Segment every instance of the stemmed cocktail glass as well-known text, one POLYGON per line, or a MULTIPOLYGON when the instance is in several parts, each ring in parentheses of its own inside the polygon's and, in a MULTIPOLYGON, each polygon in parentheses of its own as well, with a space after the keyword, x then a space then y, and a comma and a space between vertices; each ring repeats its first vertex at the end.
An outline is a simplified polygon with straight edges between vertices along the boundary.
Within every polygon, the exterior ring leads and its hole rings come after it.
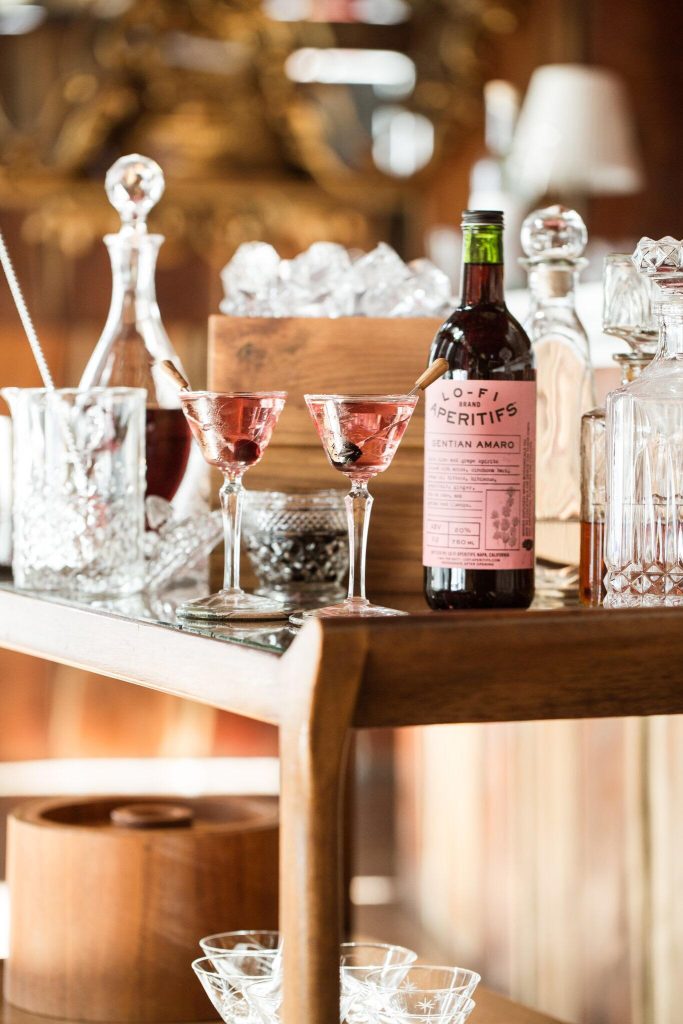
POLYGON ((406 613, 373 604, 366 597, 365 582, 367 536, 373 499, 368 490, 368 481, 389 467, 417 404, 418 395, 364 396, 306 394, 305 399, 330 464, 349 479, 352 489, 345 499, 349 534, 349 582, 347 598, 343 602, 291 616, 291 622, 299 624, 308 617, 350 616, 394 616, 406 613))
POLYGON ((343 602, 291 616, 290 621, 298 626, 308 617, 367 616, 380 617, 402 615, 407 613, 373 604, 366 597, 365 582, 367 536, 373 499, 368 490, 368 481, 389 467, 409 423, 418 400, 419 392, 438 379, 448 368, 448 362, 442 358, 431 363, 408 393, 395 395, 354 395, 308 394, 304 396, 330 465, 350 479, 351 491, 345 498, 350 546, 348 595, 343 602))
POLYGON ((243 490, 242 477, 249 468, 259 462, 269 442, 286 400, 286 393, 278 391, 221 393, 181 390, 179 396, 184 414, 206 461, 220 470, 225 478, 220 493, 224 524, 225 544, 224 585, 218 593, 186 603, 177 610, 178 616, 206 620, 253 620, 286 618, 288 613, 281 602, 247 593, 240 588, 240 536, 243 490))

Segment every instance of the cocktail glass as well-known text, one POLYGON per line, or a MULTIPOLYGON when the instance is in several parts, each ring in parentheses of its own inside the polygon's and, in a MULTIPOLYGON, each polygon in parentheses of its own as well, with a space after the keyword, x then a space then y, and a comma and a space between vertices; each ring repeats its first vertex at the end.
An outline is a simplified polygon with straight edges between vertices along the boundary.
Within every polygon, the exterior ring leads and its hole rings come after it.
MULTIPOLYGON (((384 968, 396 966, 408 966, 417 960, 417 952, 404 947, 375 942, 345 942, 340 945, 340 976, 341 998, 345 1013, 345 1024, 368 1024, 372 1019, 370 1012, 370 1004, 367 980, 369 975, 374 974, 384 968)), ((397 986, 401 980, 401 975, 394 974, 397 986)))
POLYGON ((281 940, 280 933, 275 930, 239 930, 212 934, 201 938, 198 942, 206 957, 219 956, 228 952, 243 952, 278 951, 281 947, 281 940))
MULTIPOLYGON (((340 944, 340 1024, 371 1024, 374 1018, 370 1015, 367 996, 369 992, 365 982, 367 975, 389 965, 403 964, 407 967, 417 959, 417 954, 407 948, 379 943, 362 943, 350 942, 340 944)), ((274 971, 271 976, 262 980, 257 980, 245 990, 247 1001, 252 1004, 262 1024, 277 1024, 281 1018, 283 976, 274 971)), ((402 980, 397 976, 396 984, 402 980)))
POLYGON ((340 603, 291 616, 291 622, 298 624, 310 617, 351 616, 394 616, 406 613, 373 604, 365 597, 365 577, 367 537, 373 499, 368 490, 368 481, 389 467, 417 404, 417 395, 361 396, 308 394, 305 398, 330 464, 349 479, 352 489, 345 499, 349 534, 350 556, 348 597, 340 603))
POLYGON ((224 584, 220 591, 207 597, 188 602, 176 610, 180 617, 208 620, 245 620, 286 618, 288 613, 282 602, 246 593, 240 586, 240 537, 243 491, 242 478, 247 469, 259 462, 269 442, 286 400, 286 392, 256 392, 224 393, 182 391, 180 395, 181 404, 193 435, 206 461, 220 470, 225 478, 220 494, 224 526, 225 548, 224 584))
POLYGON ((477 973, 463 968, 413 964, 409 965, 393 965, 368 973, 366 980, 368 991, 368 1004, 371 1008, 371 1016, 375 1021, 387 1024, 464 1024, 475 1005, 471 997, 481 978, 477 973))
POLYGON ((234 951, 215 956, 199 958, 192 963, 192 967, 210 1000, 225 1024, 234 1024, 237 1020, 246 1022, 253 1018, 252 1007, 247 998, 249 987, 258 982, 279 986, 280 956, 276 950, 246 953, 234 951))

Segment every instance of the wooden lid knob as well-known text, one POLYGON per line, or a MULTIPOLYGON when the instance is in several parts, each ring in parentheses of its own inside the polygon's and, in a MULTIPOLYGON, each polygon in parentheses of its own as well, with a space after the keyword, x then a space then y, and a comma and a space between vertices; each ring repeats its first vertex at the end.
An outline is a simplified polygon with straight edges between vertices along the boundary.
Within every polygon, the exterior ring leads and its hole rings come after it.
POLYGON ((161 803, 133 803, 114 808, 110 813, 110 819, 115 826, 129 828, 178 828, 191 826, 194 818, 194 812, 189 806, 161 803))

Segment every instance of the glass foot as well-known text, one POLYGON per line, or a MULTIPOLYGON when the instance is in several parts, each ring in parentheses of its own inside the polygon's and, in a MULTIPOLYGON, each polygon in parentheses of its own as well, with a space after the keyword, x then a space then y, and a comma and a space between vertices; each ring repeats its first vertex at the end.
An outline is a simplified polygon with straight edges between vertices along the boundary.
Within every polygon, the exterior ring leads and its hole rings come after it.
POLYGON ((231 620, 238 621, 287 619, 291 609, 278 601, 256 596, 240 590, 223 590, 206 597, 190 601, 178 607, 175 612, 178 617, 208 621, 224 621, 231 620))
POLYGON ((408 615, 406 612, 373 604, 369 601, 358 598, 344 600, 338 604, 323 607, 306 611, 299 611, 289 616, 289 621, 294 625, 301 625, 310 618, 364 617, 391 617, 408 615))
POLYGON ((550 562, 537 558, 535 569, 535 586, 537 590, 563 593, 567 593, 577 589, 579 581, 579 571, 578 566, 550 562))

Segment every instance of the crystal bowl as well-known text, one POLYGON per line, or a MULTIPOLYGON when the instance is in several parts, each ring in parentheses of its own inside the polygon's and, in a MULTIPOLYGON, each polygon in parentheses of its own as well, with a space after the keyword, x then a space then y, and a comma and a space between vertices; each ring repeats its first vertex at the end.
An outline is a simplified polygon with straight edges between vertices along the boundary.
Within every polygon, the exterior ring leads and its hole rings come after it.
POLYGON ((342 599, 345 595, 344 583, 348 570, 348 534, 343 492, 332 489, 291 492, 251 491, 246 494, 242 530, 248 556, 258 581, 255 594, 280 598, 285 604, 312 605, 342 599))

